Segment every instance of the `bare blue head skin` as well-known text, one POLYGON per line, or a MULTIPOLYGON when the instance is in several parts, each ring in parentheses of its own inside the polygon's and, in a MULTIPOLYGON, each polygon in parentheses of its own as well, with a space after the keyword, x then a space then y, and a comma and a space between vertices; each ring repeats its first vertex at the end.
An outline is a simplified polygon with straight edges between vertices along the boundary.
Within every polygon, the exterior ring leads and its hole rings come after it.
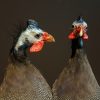
MULTIPOLYGON (((19 37, 16 38, 18 38, 16 42, 11 50, 11 53, 9 53, 15 57, 13 58, 15 58, 20 61, 23 61, 24 58, 26 58, 26 50, 27 48, 32 46, 32 44, 34 44, 40 41, 43 41, 43 35, 45 31, 44 31, 39 27, 38 23, 34 20, 29 19, 27 22, 27 26, 25 30, 21 32, 19 37)), ((52 43, 54 40, 54 39, 52 35, 48 34, 48 37, 51 36, 50 38, 52 43)))
POLYGON ((39 29, 39 25, 38 24, 35 20, 30 19, 27 21, 27 25, 31 28, 35 28, 39 29))

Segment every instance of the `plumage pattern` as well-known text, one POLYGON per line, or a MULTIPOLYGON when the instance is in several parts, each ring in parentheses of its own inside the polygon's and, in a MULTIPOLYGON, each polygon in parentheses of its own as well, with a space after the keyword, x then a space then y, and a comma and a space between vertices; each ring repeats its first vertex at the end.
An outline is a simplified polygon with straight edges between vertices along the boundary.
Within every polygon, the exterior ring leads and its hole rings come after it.
POLYGON ((93 73, 90 65, 86 55, 82 49, 77 49, 76 52, 75 56, 68 61, 66 66, 61 73, 59 77, 55 82, 53 86, 53 92, 54 100, 100 100, 100 88, 97 82, 93 73))
POLYGON ((39 71, 31 64, 30 63, 28 60, 26 64, 18 64, 20 63, 14 64, 9 64, 8 69, 7 67, 6 73, 4 77, 4 79, 0 87, 0 100, 50 100, 52 99, 52 95, 51 90, 48 84, 39 71))

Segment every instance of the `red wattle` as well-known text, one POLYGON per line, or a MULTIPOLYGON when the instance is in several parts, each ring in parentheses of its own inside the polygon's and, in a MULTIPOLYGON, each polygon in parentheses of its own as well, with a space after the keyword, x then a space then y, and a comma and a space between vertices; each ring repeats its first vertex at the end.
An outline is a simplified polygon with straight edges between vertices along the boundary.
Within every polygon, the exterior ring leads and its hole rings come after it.
POLYGON ((75 36, 73 32, 69 34, 68 38, 71 39, 75 39, 75 36))
POLYGON ((86 40, 88 39, 88 36, 85 32, 83 35, 83 39, 86 40))
POLYGON ((32 46, 30 49, 31 54, 33 52, 38 52, 42 50, 44 43, 44 41, 40 41, 32 45, 32 46))

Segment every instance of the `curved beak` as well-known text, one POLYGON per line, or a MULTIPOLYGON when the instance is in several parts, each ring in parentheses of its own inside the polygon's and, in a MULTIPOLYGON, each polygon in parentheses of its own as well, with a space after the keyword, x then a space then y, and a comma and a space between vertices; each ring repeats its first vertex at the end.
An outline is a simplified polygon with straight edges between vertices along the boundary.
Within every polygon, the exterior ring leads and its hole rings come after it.
POLYGON ((50 34, 49 34, 46 32, 44 32, 43 35, 43 41, 48 42, 55 42, 55 41, 54 37, 50 34))

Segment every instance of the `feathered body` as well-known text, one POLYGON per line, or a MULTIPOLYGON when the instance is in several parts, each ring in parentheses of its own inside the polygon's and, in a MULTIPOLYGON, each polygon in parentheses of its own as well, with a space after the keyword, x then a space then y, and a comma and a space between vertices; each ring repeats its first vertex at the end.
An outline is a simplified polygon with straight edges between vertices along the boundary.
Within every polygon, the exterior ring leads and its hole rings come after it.
POLYGON ((73 32, 68 36, 72 43, 71 47, 72 49, 72 53, 71 57, 68 61, 66 66, 61 73, 59 77, 55 82, 53 86, 53 90, 54 100, 100 100, 100 87, 97 82, 93 73, 87 57, 85 53, 84 54, 83 45, 83 41, 84 39, 88 39, 88 35, 86 34, 87 30, 87 23, 80 17, 75 21, 73 23, 74 27, 73 28, 73 32))
POLYGON ((53 86, 53 92, 54 100, 100 100, 100 88, 97 82, 93 73, 90 65, 86 55, 83 50, 78 50, 77 48, 75 56, 72 58, 70 58, 66 65, 66 66, 61 73, 59 77, 55 82, 53 86))
POLYGON ((32 65, 28 60, 26 64, 18 64, 20 63, 12 64, 14 63, 9 64, 7 70, 6 68, 6 73, 4 77, 4 79, 0 87, 0 100, 50 100, 52 99, 52 95, 51 90, 48 84, 42 75, 36 68, 36 67, 32 65))

